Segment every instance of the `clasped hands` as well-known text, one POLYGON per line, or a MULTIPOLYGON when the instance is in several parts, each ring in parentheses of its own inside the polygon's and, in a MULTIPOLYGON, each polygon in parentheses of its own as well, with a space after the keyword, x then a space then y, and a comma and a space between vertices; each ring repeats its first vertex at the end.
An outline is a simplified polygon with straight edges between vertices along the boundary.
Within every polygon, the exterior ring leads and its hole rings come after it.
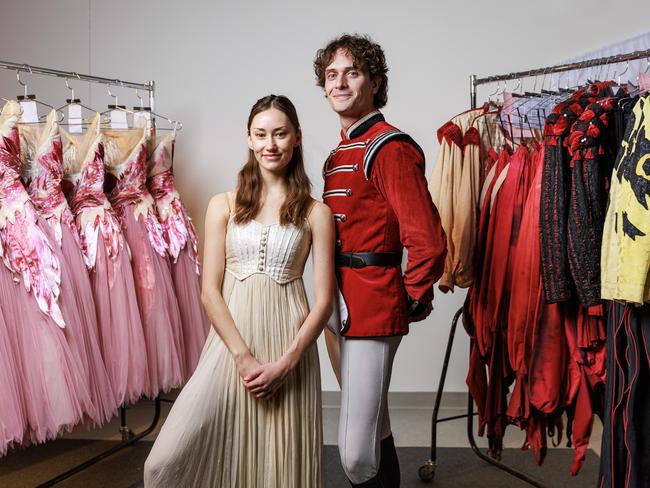
POLYGON ((268 399, 275 395, 284 382, 291 368, 288 360, 283 357, 275 361, 260 364, 252 354, 248 354, 246 357, 236 362, 239 374, 245 387, 258 399, 268 399))

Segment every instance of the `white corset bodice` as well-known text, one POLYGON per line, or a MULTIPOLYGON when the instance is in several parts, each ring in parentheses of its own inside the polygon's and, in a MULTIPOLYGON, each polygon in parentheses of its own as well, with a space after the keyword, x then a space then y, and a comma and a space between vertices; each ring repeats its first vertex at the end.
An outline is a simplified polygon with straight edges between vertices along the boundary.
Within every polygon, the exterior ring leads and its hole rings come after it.
POLYGON ((306 219, 301 227, 290 224, 285 226, 278 224, 264 225, 254 220, 244 224, 236 224, 231 217, 228 225, 226 239, 226 270, 238 279, 243 280, 254 274, 265 274, 278 283, 283 284, 302 277, 305 263, 310 251, 311 235, 310 229, 306 219))

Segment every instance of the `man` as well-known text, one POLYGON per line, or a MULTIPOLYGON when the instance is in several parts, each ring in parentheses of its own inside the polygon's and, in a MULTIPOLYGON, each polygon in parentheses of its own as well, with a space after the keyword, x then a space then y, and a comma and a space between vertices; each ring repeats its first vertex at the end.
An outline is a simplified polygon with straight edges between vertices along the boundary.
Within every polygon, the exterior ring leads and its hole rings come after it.
POLYGON ((338 114, 341 125, 341 143, 331 153, 324 165, 325 190, 322 199, 333 210, 337 232, 336 266, 339 285, 340 317, 337 326, 340 340, 328 331, 326 338, 330 355, 341 386, 341 412, 339 426, 339 450, 344 469, 352 487, 398 487, 400 475, 387 407, 387 395, 394 355, 403 335, 408 333, 409 323, 423 320, 432 311, 433 285, 443 273, 446 244, 438 213, 431 200, 424 174, 425 163, 422 150, 410 137, 387 123, 379 111, 387 102, 387 68, 383 49, 367 37, 343 34, 318 52, 314 63, 317 80, 332 108, 338 114), (408 261, 403 275, 401 268, 403 246, 408 250, 408 261))

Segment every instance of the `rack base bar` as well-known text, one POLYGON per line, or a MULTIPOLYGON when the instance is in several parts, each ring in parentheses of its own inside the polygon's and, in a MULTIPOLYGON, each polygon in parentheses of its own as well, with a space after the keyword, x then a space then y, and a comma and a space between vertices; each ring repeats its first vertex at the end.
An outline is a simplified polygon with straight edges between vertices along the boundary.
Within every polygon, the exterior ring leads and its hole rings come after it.
MULTIPOLYGON (((457 323, 462 313, 462 307, 454 315, 451 326, 440 379, 436 395, 435 403, 432 417, 431 438, 431 457, 419 468, 418 473, 421 480, 426 482, 430 482, 434 479, 437 466, 437 424, 446 421, 463 418, 467 418, 467 435, 470 446, 476 455, 483 460, 491 464, 497 468, 511 475, 520 479, 526 483, 537 488, 545 488, 547 487, 531 477, 507 465, 484 454, 476 444, 473 431, 473 417, 478 414, 474 411, 474 400, 468 391, 468 405, 466 414, 440 419, 438 417, 442 395, 447 374, 453 344, 457 327, 457 323)), ((470 340, 470 352, 473 343, 470 340)))
POLYGON ((59 475, 42 484, 38 485, 37 488, 45 488, 53 486, 82 471, 83 471, 112 455, 133 444, 152 433, 156 427, 160 419, 161 407, 161 402, 160 398, 155 398, 155 406, 154 417, 149 427, 137 435, 133 435, 128 439, 90 459, 59 475))

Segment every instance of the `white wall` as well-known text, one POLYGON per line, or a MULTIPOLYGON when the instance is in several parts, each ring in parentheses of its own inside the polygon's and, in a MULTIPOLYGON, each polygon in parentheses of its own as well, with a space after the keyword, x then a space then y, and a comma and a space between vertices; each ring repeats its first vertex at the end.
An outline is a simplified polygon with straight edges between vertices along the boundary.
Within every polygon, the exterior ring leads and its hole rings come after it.
MULTIPOLYGON (((0 59, 136 81, 155 80, 157 85, 157 111, 183 121, 176 148, 176 171, 179 190, 202 236, 203 214, 210 195, 233 188, 237 171, 246 156, 245 125, 250 106, 267 93, 287 94, 296 104, 303 128, 307 163, 317 196, 322 192, 320 169, 327 152, 338 142, 338 123, 315 84, 312 65, 315 50, 343 31, 367 33, 384 46, 389 64, 389 103, 384 111, 389 121, 411 134, 426 150, 429 174, 438 149, 435 131, 447 119, 468 106, 468 74, 488 75, 548 65, 647 30, 650 7, 648 0, 630 0, 623 6, 612 0, 548 0, 534 3, 511 0, 438 2, 417 0, 328 2, 247 0, 239 2, 148 0, 75 1, 4 0, 0 20, 0 59)), ((436 297, 434 313, 425 322, 415 325, 398 352, 392 385, 393 391, 431 391, 436 387, 451 317, 462 302, 465 293, 436 297)), ((450 391, 464 391, 468 341, 460 328, 446 388, 450 391)), ((39 98, 59 107, 68 95, 61 79, 24 75, 39 98)), ((104 87, 73 82, 84 102, 103 111, 109 100, 104 87)), ((7 98, 21 93, 12 72, 0 72, 0 96, 7 98)), ((322 355, 324 390, 337 389, 326 358, 322 355)), ((117 89, 121 103, 133 104, 137 101, 131 90, 117 89)), ((312 274, 308 268, 305 281, 309 287, 312 274)))

